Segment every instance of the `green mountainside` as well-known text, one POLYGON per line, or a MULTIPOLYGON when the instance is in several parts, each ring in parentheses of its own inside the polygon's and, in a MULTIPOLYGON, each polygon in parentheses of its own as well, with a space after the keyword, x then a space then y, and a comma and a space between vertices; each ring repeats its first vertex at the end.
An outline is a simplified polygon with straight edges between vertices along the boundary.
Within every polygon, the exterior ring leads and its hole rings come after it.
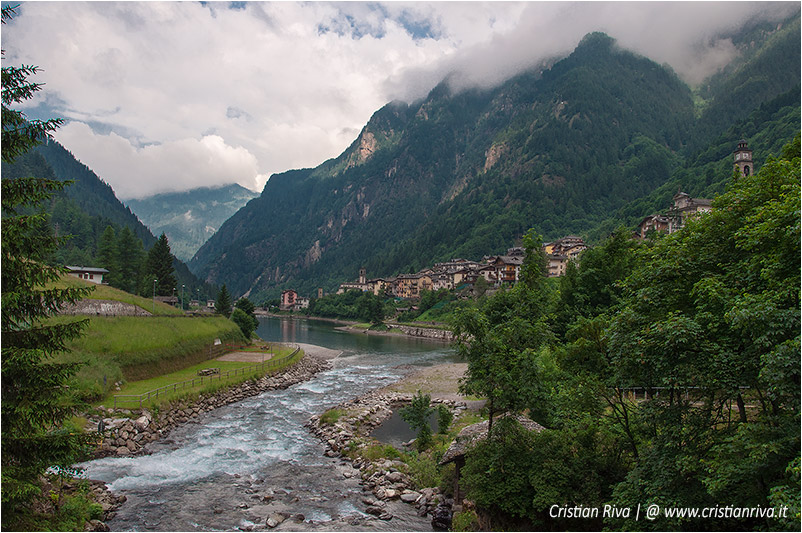
MULTIPOLYGON (((117 199, 112 188, 56 141, 50 140, 17 158, 13 164, 2 165, 2 178, 15 178, 25 176, 34 176, 65 181, 70 179, 74 182, 63 191, 52 197, 45 207, 50 219, 50 230, 60 236, 70 236, 68 242, 60 248, 53 259, 54 263, 65 265, 92 266, 97 265, 99 247, 104 230, 110 225, 118 236, 123 228, 129 228, 147 251, 156 243, 156 238, 130 210, 117 199)), ((206 298, 213 298, 216 293, 215 287, 199 280, 182 261, 174 258, 173 265, 179 289, 182 284, 187 286, 188 293, 206 298)))
POLYGON ((203 243, 216 232, 220 225, 250 200, 258 195, 236 183, 226 186, 211 188, 205 187, 183 192, 160 194, 141 199, 132 199, 125 202, 136 214, 143 223, 155 234, 165 233, 170 242, 172 252, 178 258, 184 261, 189 261, 203 243))
POLYGON ((529 227, 535 227, 547 241, 572 233, 598 240, 620 224, 636 224, 639 218, 664 207, 679 186, 691 194, 710 196, 721 191, 732 170, 731 154, 740 138, 747 138, 758 162, 799 131, 799 17, 777 29, 752 32, 763 38, 753 50, 696 94, 669 69, 620 48, 606 34, 587 35, 572 54, 544 71, 521 74, 492 90, 452 93, 446 80, 423 100, 410 105, 394 102, 377 111, 351 146, 343 154, 312 169, 296 170, 272 176, 261 195, 230 218, 198 252, 189 265, 197 275, 258 301, 288 287, 310 295, 318 285, 329 291, 366 266, 369 278, 411 271, 456 256, 476 259, 512 246, 529 227))

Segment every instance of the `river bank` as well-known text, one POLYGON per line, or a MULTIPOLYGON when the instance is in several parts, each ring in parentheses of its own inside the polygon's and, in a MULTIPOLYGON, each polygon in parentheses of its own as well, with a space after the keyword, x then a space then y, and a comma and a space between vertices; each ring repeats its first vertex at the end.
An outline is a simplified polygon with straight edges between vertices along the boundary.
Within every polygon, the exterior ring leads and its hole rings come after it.
MULTIPOLYGON (((101 442, 93 452, 93 459, 112 456, 121 457, 149 454, 147 444, 169 440, 169 433, 185 424, 196 421, 202 414, 267 391, 284 389, 309 379, 320 372, 331 368, 331 359, 339 355, 338 351, 311 345, 303 344, 304 355, 298 362, 277 374, 246 382, 214 393, 199 395, 195 401, 176 401, 154 413, 147 409, 127 411, 128 417, 104 418, 101 442)), ((87 526, 96 531, 109 531, 105 522, 114 518, 118 507, 126 501, 126 497, 112 493, 104 482, 92 480, 91 485, 96 500, 103 508, 103 521, 96 520, 87 526)), ((99 427, 100 421, 89 418, 89 427, 99 427)))
POLYGON ((341 326, 335 329, 343 331, 368 335, 385 336, 394 336, 414 338, 421 338, 448 343, 453 341, 453 335, 450 330, 437 328, 428 328, 424 326, 412 326, 389 323, 385 323, 388 330, 384 331, 371 330, 366 328, 353 325, 347 325, 341 326))
POLYGON ((127 498, 107 523, 112 530, 156 530, 160 531, 229 530, 261 531, 270 529, 300 531, 428 531, 432 520, 418 516, 418 509, 397 498, 385 501, 385 519, 367 513, 364 500, 375 501, 376 495, 366 491, 360 472, 349 460, 328 454, 327 446, 304 426, 312 416, 367 392, 393 384, 416 369, 454 361, 453 351, 442 343, 399 337, 373 337, 342 333, 326 322, 261 318, 258 336, 267 340, 324 347, 320 357, 340 356, 328 360, 332 366, 297 385, 252 396, 198 415, 172 429, 167 437, 147 444, 145 453, 101 458, 78 466, 85 468, 86 478, 103 481, 115 495, 127 498))
MULTIPOLYGON (((128 416, 103 418, 103 427, 102 440, 94 453, 93 458, 105 457, 110 455, 123 456, 135 455, 145 453, 145 445, 166 437, 176 427, 196 419, 199 415, 212 410, 270 390, 284 389, 298 383, 309 379, 316 374, 331 367, 329 360, 337 355, 337 351, 305 344, 307 350, 298 362, 276 374, 267 376, 207 394, 200 394, 195 400, 180 400, 172 402, 154 413, 147 409, 120 410, 119 412, 128 416)), ((88 418, 88 427, 101 427, 100 418, 88 418)), ((115 413, 113 409, 107 409, 108 414, 115 413)))
POLYGON ((325 456, 338 457, 351 463, 360 473, 361 486, 373 496, 361 499, 365 507, 364 512, 378 517, 383 520, 390 520, 392 516, 388 509, 388 503, 399 502, 414 506, 418 515, 422 517, 432 516, 432 527, 446 527, 450 523, 452 500, 443 494, 440 487, 417 487, 410 472, 410 466, 401 460, 384 457, 368 459, 370 449, 380 444, 370 435, 392 416, 397 409, 411 402, 414 392, 419 391, 430 395, 433 404, 447 407, 456 419, 468 411, 476 411, 485 404, 480 401, 470 401, 458 393, 459 380, 468 368, 466 363, 452 363, 428 367, 408 374, 396 382, 369 392, 339 405, 331 411, 338 414, 335 420, 324 413, 311 417, 306 426, 327 446, 325 456))

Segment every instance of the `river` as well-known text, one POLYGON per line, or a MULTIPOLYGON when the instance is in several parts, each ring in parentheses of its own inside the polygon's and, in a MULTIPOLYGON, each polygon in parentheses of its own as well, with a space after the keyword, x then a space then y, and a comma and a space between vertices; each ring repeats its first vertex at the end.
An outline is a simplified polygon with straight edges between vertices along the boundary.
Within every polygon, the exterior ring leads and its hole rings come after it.
POLYGON ((392 521, 382 521, 365 514, 362 498, 370 495, 360 490, 358 472, 342 459, 324 457, 324 446, 303 426, 309 417, 373 389, 398 380, 410 366, 432 365, 455 360, 452 349, 441 343, 394 336, 371 336, 340 331, 332 324, 320 321, 262 317, 257 333, 264 340, 306 343, 343 351, 333 362, 332 369, 285 390, 271 391, 210 412, 172 432, 166 440, 149 444, 150 455, 95 460, 82 465, 88 478, 105 481, 112 491, 125 495, 127 500, 107 524, 114 530, 134 531, 261 530, 269 513, 282 512, 296 517, 279 525, 276 530, 348 530, 423 531, 432 530, 428 518, 417 518, 414 507, 399 503, 391 504, 392 521))

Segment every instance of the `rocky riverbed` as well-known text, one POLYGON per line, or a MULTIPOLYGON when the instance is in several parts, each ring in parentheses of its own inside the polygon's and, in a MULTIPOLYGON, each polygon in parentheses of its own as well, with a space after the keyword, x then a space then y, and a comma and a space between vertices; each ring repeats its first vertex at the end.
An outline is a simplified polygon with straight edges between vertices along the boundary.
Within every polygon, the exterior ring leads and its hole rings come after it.
MULTIPOLYGON (((376 516, 383 520, 390 520, 394 516, 388 509, 388 503, 397 501, 416 507, 418 516, 432 516, 432 527, 447 528, 450 523, 452 501, 444 497, 438 487, 415 487, 409 476, 403 472, 408 471, 407 465, 401 461, 385 459, 370 460, 359 458, 351 462, 359 472, 362 486, 373 495, 361 499, 365 513, 376 516)), ((412 395, 388 391, 386 388, 368 393, 338 406, 343 413, 335 423, 321 422, 321 415, 312 417, 306 426, 328 447, 324 455, 330 457, 340 457, 346 461, 351 461, 349 452, 377 443, 369 437, 373 430, 392 415, 394 409, 411 402, 412 395)), ((432 403, 445 405, 457 415, 468 408, 466 404, 449 399, 435 398, 432 403)))
MULTIPOLYGON (((116 411, 108 409, 109 418, 89 417, 88 430, 102 429, 102 439, 94 453, 94 458, 112 456, 123 457, 150 453, 146 445, 160 441, 169 443, 169 434, 175 429, 198 418, 202 414, 270 390, 285 389, 293 385, 309 379, 319 372, 331 368, 331 362, 320 357, 305 355, 300 361, 280 373, 245 382, 235 387, 200 396, 194 401, 179 401, 162 408, 156 417, 148 409, 116 411), (116 416, 121 414, 128 415, 124 417, 116 416)), ((104 521, 93 521, 89 526, 92 530, 101 531, 108 530, 104 522, 114 518, 116 508, 126 501, 126 497, 112 494, 104 483, 92 481, 93 491, 104 510, 104 521)))

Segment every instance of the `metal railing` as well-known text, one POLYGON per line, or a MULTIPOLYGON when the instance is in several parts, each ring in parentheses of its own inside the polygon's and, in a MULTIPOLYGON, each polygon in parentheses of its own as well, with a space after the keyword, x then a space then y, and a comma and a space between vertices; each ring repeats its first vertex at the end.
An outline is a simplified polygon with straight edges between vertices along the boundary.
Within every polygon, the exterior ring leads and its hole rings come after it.
POLYGON ((142 408, 143 402, 147 402, 169 393, 173 393, 187 388, 191 388, 215 381, 221 382, 230 378, 250 373, 260 369, 261 373, 276 367, 291 359, 300 351, 300 347, 296 345, 295 350, 290 353, 279 358, 271 358, 259 364, 218 373, 206 376, 201 376, 188 380, 171 384, 137 395, 114 395, 114 410, 118 410, 118 403, 137 403, 139 408, 142 408))

